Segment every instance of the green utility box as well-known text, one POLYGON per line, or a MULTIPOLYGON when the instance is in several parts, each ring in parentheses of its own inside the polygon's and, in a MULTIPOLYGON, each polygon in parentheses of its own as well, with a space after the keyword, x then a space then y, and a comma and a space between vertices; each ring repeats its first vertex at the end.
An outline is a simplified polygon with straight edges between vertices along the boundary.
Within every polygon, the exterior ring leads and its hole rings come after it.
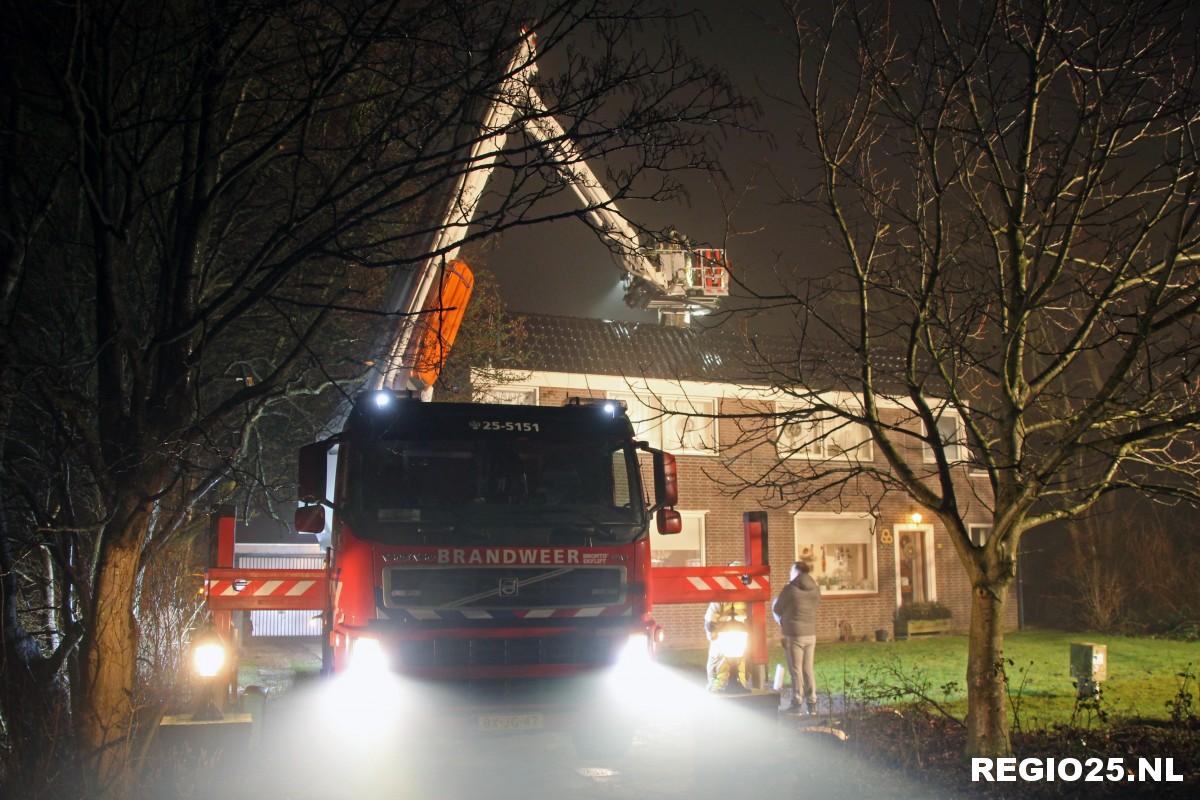
POLYGON ((1099 684, 1108 678, 1107 645, 1085 642, 1071 642, 1070 647, 1070 672, 1077 685, 1078 692, 1080 697, 1098 694, 1099 684))

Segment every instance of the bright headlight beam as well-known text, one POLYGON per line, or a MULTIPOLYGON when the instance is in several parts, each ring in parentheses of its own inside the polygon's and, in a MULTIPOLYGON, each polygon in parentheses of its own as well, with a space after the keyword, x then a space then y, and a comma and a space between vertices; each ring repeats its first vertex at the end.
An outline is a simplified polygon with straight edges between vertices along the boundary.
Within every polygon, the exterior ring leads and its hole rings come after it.
POLYGON ((390 670, 387 657, 380 642, 376 639, 368 637, 362 637, 354 640, 351 649, 349 666, 352 671, 362 674, 375 674, 384 673, 390 670))
POLYGON ((208 641, 198 644, 194 647, 192 656, 193 668, 198 676, 204 678, 211 678, 219 674, 225 662, 226 655, 224 646, 217 642, 208 641))
POLYGON ((650 639, 646 633, 636 632, 629 635, 625 643, 621 645, 615 665, 614 674, 626 677, 637 677, 653 666, 653 660, 651 656, 650 639))
POLYGON ((390 392, 384 391, 378 391, 374 393, 374 402, 377 408, 387 408, 391 403, 393 398, 390 392))

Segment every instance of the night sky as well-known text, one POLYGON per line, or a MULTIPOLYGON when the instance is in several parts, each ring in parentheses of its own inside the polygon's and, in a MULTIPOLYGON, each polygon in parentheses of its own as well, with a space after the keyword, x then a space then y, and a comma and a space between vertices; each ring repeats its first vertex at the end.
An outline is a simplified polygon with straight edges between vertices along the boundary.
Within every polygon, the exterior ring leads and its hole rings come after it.
MULTIPOLYGON (((725 235, 721 194, 742 193, 751 187, 732 222, 735 231, 728 241, 729 257, 736 273, 760 288, 772 288, 774 267, 819 269, 804 241, 820 234, 797 225, 797 210, 779 207, 776 183, 800 175, 794 134, 796 113, 768 95, 786 95, 795 72, 791 21, 778 3, 769 2, 732 3, 709 0, 695 4, 709 19, 705 31, 686 25, 680 29, 686 43, 707 54, 706 59, 727 71, 740 91, 760 104, 761 116, 755 121, 770 137, 732 131, 721 154, 730 185, 720 190, 698 175, 688 181, 690 201, 673 204, 632 203, 620 209, 630 218, 652 229, 673 225, 698 243, 720 244, 725 235)), ((619 270, 601 241, 581 220, 565 220, 507 231, 488 258, 487 267, 497 275, 502 295, 512 310, 652 322, 656 314, 626 307, 622 299, 619 270)), ((592 164, 596 172, 603 176, 604 164, 592 164)))

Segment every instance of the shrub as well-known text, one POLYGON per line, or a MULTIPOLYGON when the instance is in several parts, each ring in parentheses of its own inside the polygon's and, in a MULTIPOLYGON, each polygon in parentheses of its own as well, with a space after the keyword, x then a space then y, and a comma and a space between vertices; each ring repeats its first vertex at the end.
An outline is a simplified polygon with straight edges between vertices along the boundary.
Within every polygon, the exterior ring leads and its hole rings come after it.
POLYGON ((900 606, 896 613, 896 622, 900 623, 912 620, 933 620, 950 619, 952 614, 949 608, 938 602, 928 602, 924 603, 913 603, 900 606))

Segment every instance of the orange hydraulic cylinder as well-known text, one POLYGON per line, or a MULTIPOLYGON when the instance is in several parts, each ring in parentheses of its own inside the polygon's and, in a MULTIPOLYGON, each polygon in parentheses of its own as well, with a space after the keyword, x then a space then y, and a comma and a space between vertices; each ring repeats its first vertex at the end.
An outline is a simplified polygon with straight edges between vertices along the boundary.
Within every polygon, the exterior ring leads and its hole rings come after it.
POLYGON ((412 361, 414 365, 413 375, 426 387, 434 385, 444 366, 465 314, 473 288, 473 274, 466 262, 454 260, 447 265, 441 278, 437 295, 428 307, 416 336, 418 348, 412 361))

